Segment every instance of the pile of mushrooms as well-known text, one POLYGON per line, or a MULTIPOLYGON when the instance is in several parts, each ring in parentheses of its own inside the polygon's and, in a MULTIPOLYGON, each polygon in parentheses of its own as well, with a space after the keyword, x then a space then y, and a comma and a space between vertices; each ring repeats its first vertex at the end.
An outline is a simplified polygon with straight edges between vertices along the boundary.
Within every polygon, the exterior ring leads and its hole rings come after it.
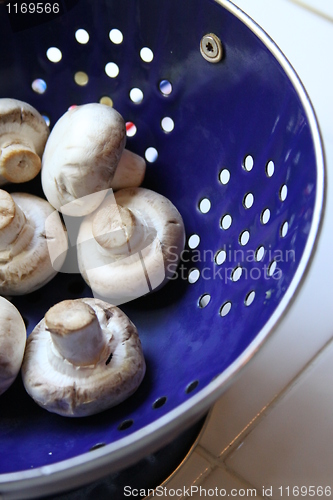
POLYGON ((59 215, 79 218, 77 249, 79 268, 95 297, 62 301, 51 307, 26 340, 26 330, 20 314, 10 302, 0 296, 3 322, 0 326, 0 395, 12 383, 21 367, 22 379, 27 392, 41 407, 64 416, 89 416, 118 404, 135 392, 145 375, 145 361, 138 332, 134 323, 116 306, 162 287, 174 273, 185 242, 185 232, 182 217, 171 201, 156 192, 141 187, 147 166, 144 159, 125 148, 126 130, 124 118, 111 107, 95 103, 72 107, 58 120, 50 133, 42 116, 30 105, 14 99, 0 99, 0 121, 3 130, 0 136, 0 185, 6 182, 24 182, 33 178, 41 171, 41 183, 46 200, 27 193, 11 193, 0 189, 0 294, 8 296, 28 293, 41 287, 53 278, 63 265, 68 248, 67 234, 59 215), (3 333, 8 326, 14 333, 7 339, 3 333))

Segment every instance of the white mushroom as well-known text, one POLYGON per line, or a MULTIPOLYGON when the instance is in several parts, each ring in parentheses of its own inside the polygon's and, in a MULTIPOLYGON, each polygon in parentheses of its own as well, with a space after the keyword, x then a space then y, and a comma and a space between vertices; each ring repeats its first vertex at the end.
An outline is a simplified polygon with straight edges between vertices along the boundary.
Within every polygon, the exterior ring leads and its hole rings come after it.
POLYGON ((174 205, 165 197, 153 191, 141 187, 119 190, 115 194, 110 193, 96 212, 85 217, 81 224, 78 236, 78 262, 80 271, 83 277, 92 290, 94 295, 117 305, 137 298, 161 287, 174 275, 185 241, 185 232, 182 217, 174 205))
POLYGON ((10 193, 0 189, 0 293, 4 295, 21 295, 40 288, 55 276, 65 259, 68 246, 67 239, 67 234, 61 222, 59 215, 46 200, 27 193, 10 193))
POLYGON ((39 172, 41 168, 41 159, 47 139, 49 135, 49 129, 44 119, 36 109, 30 105, 22 101, 8 98, 0 98, 0 186, 8 182, 19 183, 28 181, 35 177, 39 172))
POLYGON ((146 163, 144 159, 140 156, 126 149, 124 149, 121 157, 115 172, 112 182, 110 183, 110 187, 114 190, 124 189, 130 187, 139 187, 142 183, 144 179, 146 168, 146 163))
POLYGON ((16 378, 20 370, 23 358, 26 342, 26 328, 20 313, 14 305, 6 299, 0 296, 0 395, 6 391, 12 384, 16 378))
POLYGON ((69 110, 57 121, 52 130, 45 148, 42 160, 42 185, 44 193, 51 205, 61 212, 64 205, 73 206, 73 212, 66 215, 85 215, 92 212, 102 202, 107 191, 109 189, 126 142, 126 132, 125 123, 120 114, 111 107, 97 103, 90 103, 81 106, 77 106, 69 110), (83 202, 82 198, 94 193, 100 193, 100 196, 91 197, 91 203, 83 202), (77 206, 74 211, 73 201, 77 206))
POLYGON ((138 333, 134 325, 122 311, 114 306, 97 299, 85 298, 84 299, 66 300, 55 305, 46 313, 45 317, 35 328, 28 338, 22 369, 23 383, 30 396, 41 406, 49 411, 65 416, 76 417, 95 414, 120 403, 134 393, 140 384, 145 374, 145 362, 138 333))

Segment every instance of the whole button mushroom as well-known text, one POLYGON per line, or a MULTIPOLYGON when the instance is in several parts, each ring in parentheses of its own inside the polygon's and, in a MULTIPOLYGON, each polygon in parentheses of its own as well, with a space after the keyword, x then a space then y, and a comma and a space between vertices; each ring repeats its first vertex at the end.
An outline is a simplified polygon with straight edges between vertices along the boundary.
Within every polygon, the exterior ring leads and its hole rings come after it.
POLYGON ((130 301, 162 287, 175 273, 185 242, 185 230, 181 215, 169 199, 151 190, 141 187, 124 189, 108 195, 96 212, 84 218, 79 229, 77 251, 79 268, 83 277, 92 290, 95 296, 106 299, 117 305, 130 301))
POLYGON ((57 121, 52 130, 46 145, 42 160, 42 185, 45 196, 53 207, 62 212, 72 216, 82 216, 92 212, 103 200, 108 189, 109 189, 126 142, 126 133, 125 122, 119 113, 112 107, 97 103, 91 103, 71 108, 57 121), (87 202, 87 195, 97 194, 87 202), (65 213, 63 206, 68 207, 65 213))
POLYGON ((0 98, 0 147, 1 151, 0 158, 0 186, 8 182, 17 183, 21 183, 26 182, 32 179, 40 172, 41 166, 41 159, 47 139, 49 135, 49 129, 44 119, 36 109, 27 103, 16 99, 6 98, 0 98))
POLYGON ((68 247, 67 234, 57 213, 46 200, 27 193, 14 193, 10 194, 4 190, 0 190, 0 294, 5 295, 22 295, 33 291, 43 286, 55 276, 65 259, 68 247))
POLYGON ((22 369, 23 382, 27 391, 37 404, 50 411, 64 416, 77 417, 92 415, 119 404, 135 392, 144 377, 146 365, 137 329, 126 315, 116 307, 97 299, 84 298, 73 300, 65 300, 55 305, 48 310, 44 318, 35 328, 28 338, 22 369))
POLYGON ((20 371, 26 344, 26 328, 22 316, 14 305, 6 299, 0 296, 0 395, 4 393, 12 384, 20 371))

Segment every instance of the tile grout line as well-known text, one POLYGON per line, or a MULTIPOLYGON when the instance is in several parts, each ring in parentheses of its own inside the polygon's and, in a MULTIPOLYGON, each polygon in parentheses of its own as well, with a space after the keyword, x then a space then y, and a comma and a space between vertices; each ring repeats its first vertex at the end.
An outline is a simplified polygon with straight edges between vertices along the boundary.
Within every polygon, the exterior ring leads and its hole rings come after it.
POLYGON ((331 337, 311 358, 297 373, 287 384, 283 389, 272 398, 270 402, 265 405, 237 435, 232 440, 222 451, 217 457, 216 457, 203 447, 199 442, 196 449, 204 450, 204 452, 208 454, 207 457, 213 458, 216 465, 221 463, 225 464, 225 462, 234 451, 260 423, 277 405, 287 394, 290 391, 296 386, 302 376, 310 371, 325 350, 333 344, 333 337, 331 337))
MULTIPOLYGON (((230 468, 222 461, 200 445, 198 445, 196 450, 198 454, 208 461, 212 466, 211 470, 206 477, 208 477, 214 470, 219 469, 224 471, 230 476, 235 479, 241 482, 247 489, 256 491, 256 498, 264 498, 260 494, 259 490, 240 475, 236 472, 230 468)), ((200 481, 199 484, 200 485, 202 481, 200 481)))
MULTIPOLYGON (((175 478, 181 469, 188 466, 188 459, 195 454, 199 455, 203 458, 205 458, 209 465, 205 468, 201 470, 200 474, 192 481, 191 485, 201 484, 211 473, 216 466, 212 466, 211 460, 206 458, 203 454, 197 452, 199 445, 200 444, 196 443, 193 448, 178 466, 170 475, 170 476, 163 481, 160 486, 170 488, 170 484, 172 487, 172 482, 175 478)), ((147 500, 155 496, 156 488, 155 490, 142 500, 147 500)), ((184 498, 183 494, 182 496, 176 496, 181 500, 184 498)))

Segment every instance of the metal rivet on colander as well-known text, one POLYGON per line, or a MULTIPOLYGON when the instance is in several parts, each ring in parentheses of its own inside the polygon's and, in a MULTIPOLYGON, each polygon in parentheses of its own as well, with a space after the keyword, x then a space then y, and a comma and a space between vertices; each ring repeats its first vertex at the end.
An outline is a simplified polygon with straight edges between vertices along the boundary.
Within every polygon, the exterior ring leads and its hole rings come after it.
POLYGON ((220 61, 222 57, 223 53, 223 49, 221 41, 214 33, 210 33, 203 36, 200 43, 200 51, 203 57, 208 61, 212 63, 216 63, 220 61))

